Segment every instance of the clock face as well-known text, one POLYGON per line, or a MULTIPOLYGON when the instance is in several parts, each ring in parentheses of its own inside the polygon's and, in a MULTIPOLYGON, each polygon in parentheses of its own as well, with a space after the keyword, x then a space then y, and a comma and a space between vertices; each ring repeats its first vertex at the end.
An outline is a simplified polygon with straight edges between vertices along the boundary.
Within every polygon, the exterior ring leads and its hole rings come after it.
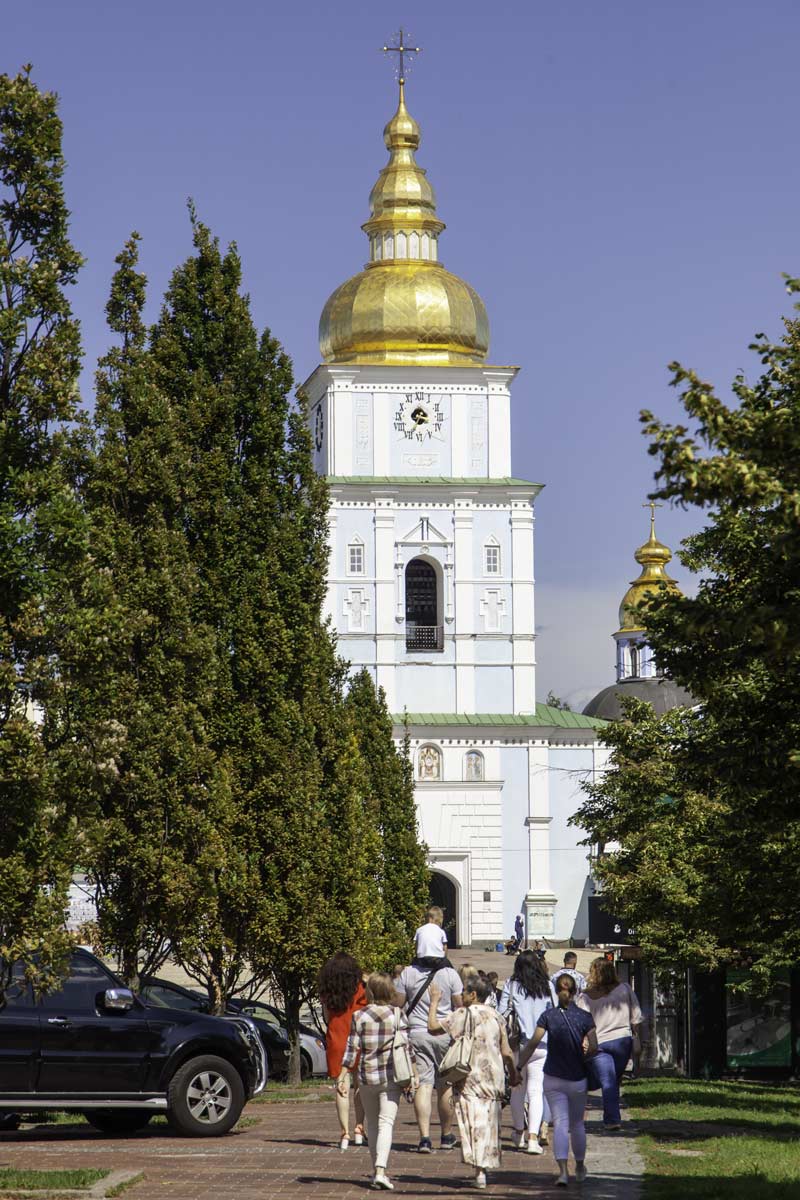
POLYGON ((320 451, 323 443, 324 423, 324 419, 322 405, 320 404, 316 407, 314 431, 315 439, 315 444, 317 451, 320 451))
POLYGON ((407 440, 422 442, 435 438, 441 440, 443 436, 444 415, 438 400, 423 392, 410 392, 405 395, 396 412, 394 424, 394 429, 407 440))

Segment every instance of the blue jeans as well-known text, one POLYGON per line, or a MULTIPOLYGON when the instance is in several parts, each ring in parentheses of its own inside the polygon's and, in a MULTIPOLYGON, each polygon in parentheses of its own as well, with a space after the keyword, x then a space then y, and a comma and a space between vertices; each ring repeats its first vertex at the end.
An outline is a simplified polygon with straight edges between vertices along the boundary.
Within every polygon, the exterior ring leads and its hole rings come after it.
POLYGON ((588 1060, 589 1086, 590 1090, 602 1089, 603 1107, 603 1120, 606 1125, 620 1123, 620 1083, 632 1049, 632 1037, 627 1036, 601 1043, 597 1054, 588 1060))

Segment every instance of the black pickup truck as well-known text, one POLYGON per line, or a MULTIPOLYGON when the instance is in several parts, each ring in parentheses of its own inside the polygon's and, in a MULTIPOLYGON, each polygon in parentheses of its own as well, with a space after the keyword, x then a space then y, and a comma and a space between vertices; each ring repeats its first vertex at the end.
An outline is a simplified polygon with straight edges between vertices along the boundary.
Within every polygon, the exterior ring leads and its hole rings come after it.
POLYGON ((75 950, 70 959, 69 972, 60 989, 36 1000, 28 984, 18 979, 6 994, 6 1003, 0 1012, 0 1115, 41 1110, 80 1111, 93 1126, 105 1132, 130 1132, 144 1127, 155 1113, 164 1113, 175 1131, 187 1136, 217 1136, 228 1132, 238 1119, 246 1100, 265 1088, 267 1069, 263 1046, 254 1025, 245 1017, 216 1017, 175 1009, 147 1007, 94 956, 85 950, 75 950))

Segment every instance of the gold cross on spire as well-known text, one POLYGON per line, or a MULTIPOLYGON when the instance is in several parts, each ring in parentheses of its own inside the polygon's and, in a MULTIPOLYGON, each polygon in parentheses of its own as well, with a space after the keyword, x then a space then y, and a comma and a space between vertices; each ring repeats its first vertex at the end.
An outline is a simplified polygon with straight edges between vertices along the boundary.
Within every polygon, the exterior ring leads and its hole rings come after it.
POLYGON ((654 535, 655 523, 655 509, 664 506, 652 500, 643 504, 641 507, 650 508, 651 518, 651 535, 654 535))
POLYGON ((422 48, 413 46, 404 45, 404 31, 401 26, 399 33, 397 45, 385 45, 381 48, 383 53, 398 53, 398 59, 399 73, 398 80, 399 84, 403 85, 405 81, 405 69, 404 56, 422 52, 422 48))

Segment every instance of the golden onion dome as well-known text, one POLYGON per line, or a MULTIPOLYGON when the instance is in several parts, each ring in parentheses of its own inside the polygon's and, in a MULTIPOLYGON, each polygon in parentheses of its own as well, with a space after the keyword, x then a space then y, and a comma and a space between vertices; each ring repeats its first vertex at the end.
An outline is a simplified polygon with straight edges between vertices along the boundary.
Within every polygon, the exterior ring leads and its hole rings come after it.
POLYGON ((371 218, 362 226, 370 242, 370 260, 363 271, 340 286, 327 301, 320 320, 320 347, 324 361, 334 363, 406 363, 444 365, 483 362, 489 345, 488 318, 481 298, 466 282, 446 270, 438 260, 438 239, 445 226, 436 214, 435 194, 424 170, 416 163, 414 153, 420 142, 419 126, 406 109, 402 79, 397 110, 383 131, 389 158, 370 194, 371 218))
POLYGON ((660 591, 663 584, 670 593, 681 595, 681 591, 676 581, 667 574, 666 567, 672 557, 671 549, 656 539, 654 506, 652 505, 650 535, 647 542, 637 549, 634 556, 642 568, 640 575, 632 583, 622 600, 619 610, 620 628, 617 632, 643 632, 642 613, 651 597, 660 591))

